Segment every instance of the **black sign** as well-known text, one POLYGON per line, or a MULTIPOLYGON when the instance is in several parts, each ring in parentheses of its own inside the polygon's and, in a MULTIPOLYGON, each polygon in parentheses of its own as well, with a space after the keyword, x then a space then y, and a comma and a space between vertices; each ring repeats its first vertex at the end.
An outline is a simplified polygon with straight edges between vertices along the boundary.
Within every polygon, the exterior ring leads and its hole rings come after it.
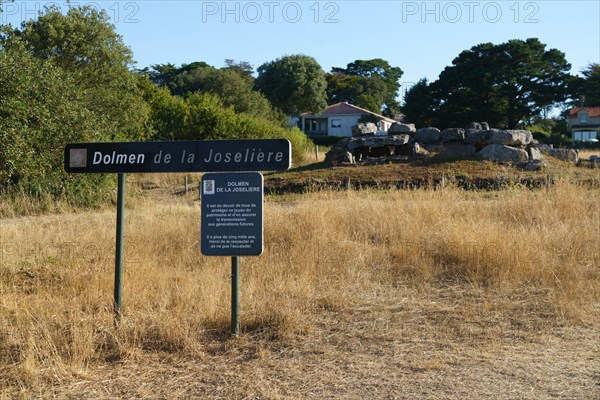
POLYGON ((259 256, 263 250, 263 175, 257 172, 247 172, 245 173, 216 173, 204 174, 202 178, 201 235, 201 253, 210 256, 259 256))
POLYGON ((286 139, 259 139, 250 140, 180 141, 148 142, 86 143, 68 144, 65 148, 64 166, 66 171, 72 173, 121 173, 196 172, 227 171, 269 171, 288 170, 291 165, 291 143, 286 139))

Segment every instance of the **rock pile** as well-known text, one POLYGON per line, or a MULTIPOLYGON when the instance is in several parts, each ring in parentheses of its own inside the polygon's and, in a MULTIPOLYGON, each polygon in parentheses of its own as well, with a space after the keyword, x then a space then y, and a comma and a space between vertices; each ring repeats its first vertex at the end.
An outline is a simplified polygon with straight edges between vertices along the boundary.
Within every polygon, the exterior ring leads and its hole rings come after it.
POLYGON ((545 167, 543 160, 544 155, 556 157, 565 161, 577 163, 577 151, 570 149, 554 149, 546 145, 541 145, 533 139, 531 132, 526 130, 507 130, 491 129, 486 122, 474 122, 464 128, 449 128, 441 131, 437 128, 431 127, 418 129, 412 124, 395 123, 389 128, 387 136, 376 136, 373 127, 363 124, 353 127, 353 137, 344 138, 334 145, 326 156, 326 161, 334 163, 348 162, 352 163, 363 162, 384 157, 390 159, 423 156, 430 151, 443 152, 462 157, 496 161, 496 162, 518 164, 529 170, 539 170, 545 167))
POLYGON ((371 122, 367 122, 369 123, 360 123, 351 127, 352 134, 353 138, 355 136, 362 136, 366 135, 375 134, 377 131, 377 125, 371 122))
POLYGON ((565 161, 573 163, 577 163, 579 161, 578 152, 573 149, 555 149, 547 145, 540 145, 536 148, 543 154, 548 155, 559 159, 565 161))
POLYGON ((395 135, 379 136, 375 135, 348 137, 341 140, 333 146, 326 155, 325 161, 334 162, 349 162, 353 163, 366 160, 370 157, 387 157, 403 155, 410 155, 410 147, 411 137, 407 134, 397 134, 395 135))
POLYGON ((405 134, 413 134, 417 131, 414 124, 409 124, 395 123, 391 125, 391 126, 388 130, 388 135, 405 134))

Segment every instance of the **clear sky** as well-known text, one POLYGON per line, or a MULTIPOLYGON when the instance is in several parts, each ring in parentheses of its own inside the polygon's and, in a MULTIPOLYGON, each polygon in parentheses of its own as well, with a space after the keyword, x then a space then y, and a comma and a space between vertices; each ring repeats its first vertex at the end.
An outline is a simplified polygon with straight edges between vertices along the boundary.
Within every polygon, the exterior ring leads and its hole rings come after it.
MULTIPOLYGON (((393 0, 297 1, 277 0, 237 1, 201 1, 197 0, 173 1, 148 0, 138 1, 98 1, 72 0, 73 4, 87 4, 104 8, 126 43, 133 51, 138 68, 169 62, 178 65, 195 61, 204 61, 216 67, 223 67, 225 58, 249 62, 255 67, 285 55, 302 53, 314 57, 327 72, 333 67, 343 67, 357 59, 382 58, 405 71, 400 83, 406 87, 424 77, 434 81, 443 69, 463 50, 484 42, 501 43, 511 39, 539 38, 547 47, 561 49, 572 66, 572 73, 578 73, 591 62, 600 63, 600 0, 567 1, 563 0, 517 1, 399 1, 393 0)), ((17 24, 22 20, 34 17, 37 11, 50 1, 18 1, 5 5, 1 22, 17 24)), ((66 11, 66 0, 56 0, 56 4, 66 11)))

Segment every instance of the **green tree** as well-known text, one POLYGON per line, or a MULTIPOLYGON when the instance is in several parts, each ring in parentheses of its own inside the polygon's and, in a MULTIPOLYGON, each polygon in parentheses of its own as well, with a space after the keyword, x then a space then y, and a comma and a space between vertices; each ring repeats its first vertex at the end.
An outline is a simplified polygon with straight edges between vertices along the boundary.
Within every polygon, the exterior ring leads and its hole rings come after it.
POLYGON ((209 64, 200 61, 198 62, 193 62, 189 64, 183 64, 180 68, 171 63, 163 64, 156 64, 152 65, 150 70, 146 69, 139 71, 143 74, 147 75, 153 83, 159 86, 164 86, 168 88, 172 91, 177 90, 183 93, 194 91, 196 89, 175 88, 176 84, 174 82, 178 77, 179 75, 201 69, 212 68, 209 64))
POLYGON ((63 148, 67 142, 106 141, 108 132, 103 128, 101 119, 87 107, 87 100, 74 75, 55 65, 52 60, 40 60, 35 58, 21 45, 15 43, 11 48, 0 50, 0 150, 0 187, 3 191, 14 189, 36 196, 65 197, 78 204, 88 204, 107 195, 106 187, 111 178, 102 174, 70 176, 63 171, 63 148))
POLYGON ((155 64, 151 66, 151 69, 147 68, 147 67, 137 72, 148 77, 152 82, 158 86, 163 87, 167 87, 174 77, 179 73, 179 69, 175 65, 171 63, 165 64, 155 64))
POLYGON ((289 55, 264 64, 258 67, 258 76, 255 82, 255 88, 262 92, 271 103, 288 115, 297 116, 304 112, 318 113, 326 107, 326 84, 325 74, 321 67, 314 58, 303 55, 289 55))
POLYGON ((50 195, 56 198, 60 197, 85 206, 109 196, 111 177, 99 174, 74 176, 65 173, 63 167, 63 149, 65 144, 71 142, 134 140, 146 138, 149 132, 149 108, 142 96, 138 76, 128 69, 133 63, 130 51, 115 32, 105 13, 86 7, 72 7, 65 16, 56 8, 47 9, 34 20, 27 21, 18 29, 5 25, 0 27, 0 151, 0 186, 3 191, 20 191, 42 197, 50 195))
POLYGON ((219 98, 211 93, 201 94, 196 93, 188 96, 187 100, 190 106, 189 116, 185 124, 185 131, 188 139, 248 139, 271 138, 287 138, 292 144, 292 154, 295 161, 300 160, 305 150, 309 145, 306 135, 297 128, 284 128, 270 121, 245 114, 236 114, 231 107, 224 107, 219 98))
POLYGON ((156 140, 209 139, 240 139, 263 138, 286 138, 291 141, 294 160, 300 160, 305 148, 310 146, 306 135, 296 128, 291 129, 285 128, 272 121, 246 114, 234 112, 233 107, 225 107, 219 97, 211 93, 190 93, 184 97, 174 96, 165 88, 160 88, 153 84, 148 78, 144 77, 141 82, 145 97, 152 109, 152 119, 156 140))
POLYGON ((368 77, 354 76, 336 72, 327 75, 328 89, 327 87, 328 101, 331 104, 342 102, 347 102, 380 114, 385 100, 384 98, 386 89, 385 84, 382 79, 375 77, 368 77))
POLYGON ((190 110, 189 104, 182 98, 177 96, 173 96, 166 87, 159 87, 152 82, 148 76, 141 76, 139 83, 141 89, 144 94, 144 98, 151 110, 151 130, 152 134, 151 139, 156 140, 175 140, 184 138, 183 127, 188 118, 190 110))
POLYGON ((390 66, 387 60, 379 59, 357 60, 349 64, 344 68, 334 67, 328 78, 328 99, 331 103, 335 102, 346 101, 369 110, 391 116, 399 111, 399 104, 397 100, 398 91, 400 87, 399 81, 403 73, 402 69, 390 66))
POLYGON ((225 62, 226 66, 222 69, 230 70, 235 72, 239 75, 245 78, 250 82, 254 82, 254 78, 252 74, 254 73, 253 67, 249 62, 243 61, 236 61, 232 59, 226 59, 225 62))
POLYGON ((149 110, 142 98, 137 85, 137 76, 129 69, 133 64, 132 53, 109 22, 107 13, 87 7, 71 7, 65 16, 58 7, 47 8, 37 19, 25 22, 20 29, 10 29, 0 39, 0 46, 8 49, 17 45, 23 45, 35 59, 50 60, 57 66, 73 75, 85 98, 87 108, 95 113, 102 121, 102 126, 109 131, 112 139, 144 139, 149 110))
POLYGON ((184 97, 192 93, 209 93, 217 95, 226 107, 233 106, 234 112, 245 113, 283 123, 283 116, 274 109, 269 102, 261 93, 253 90, 253 78, 244 72, 244 64, 233 66, 233 61, 228 67, 217 69, 203 62, 195 62, 178 68, 171 64, 153 65, 151 71, 142 71, 151 81, 168 88, 173 95, 184 97))
POLYGON ((358 97, 361 91, 359 88, 360 84, 360 77, 348 75, 341 73, 330 73, 326 75, 327 87, 326 93, 327 95, 328 104, 333 104, 341 102, 346 102, 366 108, 359 104, 358 103, 358 97))
POLYGON ((211 70, 207 78, 204 92, 211 93, 218 95, 226 107, 232 106, 235 112, 239 113, 243 113, 282 123, 285 117, 275 110, 274 110, 270 102, 259 92, 253 90, 253 82, 242 75, 238 71, 230 69, 211 70))
POLYGON ((434 102, 430 87, 426 78, 422 78, 405 93, 402 111, 404 114, 407 121, 414 124, 418 127, 425 127, 433 125, 433 111, 432 106, 434 102))
POLYGON ((438 126, 461 126, 473 121, 487 121, 493 126, 512 128, 528 123, 550 106, 564 102, 567 93, 566 88, 570 66, 563 53, 555 49, 546 50, 546 45, 534 38, 524 40, 513 40, 497 45, 490 43, 480 44, 462 52, 440 75, 438 80, 431 84, 434 99, 433 104, 438 126))
POLYGON ((201 92, 200 93, 210 91, 209 86, 215 86, 214 82, 216 79, 215 74, 216 68, 210 66, 198 68, 181 72, 174 76, 168 86, 172 94, 178 96, 184 96, 189 93, 201 92))
POLYGON ((591 63, 582 72, 583 77, 573 76, 570 82, 570 95, 573 106, 585 106, 589 107, 596 106, 600 106, 600 64, 596 63, 591 63))

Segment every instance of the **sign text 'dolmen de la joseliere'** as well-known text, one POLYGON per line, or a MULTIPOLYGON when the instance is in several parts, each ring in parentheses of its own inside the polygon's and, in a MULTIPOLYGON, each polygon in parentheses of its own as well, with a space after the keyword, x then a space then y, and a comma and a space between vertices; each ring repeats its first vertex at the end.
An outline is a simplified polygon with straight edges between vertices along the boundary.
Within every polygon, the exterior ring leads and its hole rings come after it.
POLYGON ((144 172, 203 172, 226 171, 273 171, 290 169, 291 163, 291 143, 286 139, 258 139, 254 140, 177 141, 155 142, 80 143, 68 144, 65 148, 65 171, 73 173, 121 173, 144 172))

